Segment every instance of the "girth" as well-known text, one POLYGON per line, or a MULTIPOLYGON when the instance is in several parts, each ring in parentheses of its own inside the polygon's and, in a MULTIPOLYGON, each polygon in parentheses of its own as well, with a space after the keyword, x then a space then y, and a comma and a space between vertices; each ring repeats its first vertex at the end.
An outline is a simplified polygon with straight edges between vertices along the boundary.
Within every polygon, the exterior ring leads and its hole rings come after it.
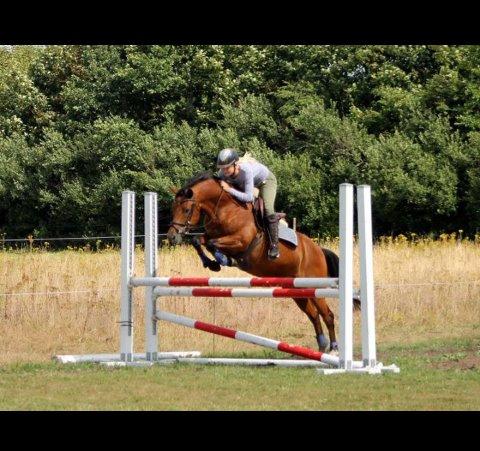
POLYGON ((250 243, 245 251, 240 254, 237 255, 232 257, 233 258, 239 263, 239 266, 246 266, 246 263, 248 263, 248 258, 249 254, 253 251, 260 242, 264 234, 263 232, 257 232, 256 236, 254 238, 250 243))

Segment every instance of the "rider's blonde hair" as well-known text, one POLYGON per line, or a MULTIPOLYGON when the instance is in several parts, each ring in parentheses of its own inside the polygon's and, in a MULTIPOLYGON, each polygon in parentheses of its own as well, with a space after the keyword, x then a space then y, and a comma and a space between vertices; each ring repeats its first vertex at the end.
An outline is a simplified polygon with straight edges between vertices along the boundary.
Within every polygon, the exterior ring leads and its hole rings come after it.
POLYGON ((239 158, 238 163, 249 162, 260 163, 248 152, 246 152, 243 156, 239 158))

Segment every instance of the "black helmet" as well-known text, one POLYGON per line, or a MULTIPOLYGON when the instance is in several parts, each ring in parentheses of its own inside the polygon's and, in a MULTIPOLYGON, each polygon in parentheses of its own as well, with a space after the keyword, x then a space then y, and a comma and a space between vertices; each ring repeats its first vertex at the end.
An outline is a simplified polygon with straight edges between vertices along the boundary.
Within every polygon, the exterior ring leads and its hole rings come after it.
POLYGON ((227 167, 231 165, 239 160, 239 156, 236 150, 229 148, 227 148, 220 151, 217 158, 217 167, 220 168, 227 167))

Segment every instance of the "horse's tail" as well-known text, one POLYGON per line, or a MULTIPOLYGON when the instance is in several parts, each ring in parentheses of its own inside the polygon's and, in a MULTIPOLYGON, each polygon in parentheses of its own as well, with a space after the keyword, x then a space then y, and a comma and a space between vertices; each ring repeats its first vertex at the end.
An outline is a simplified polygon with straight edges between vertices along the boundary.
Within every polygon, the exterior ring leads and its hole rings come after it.
MULTIPOLYGON (((339 258, 334 252, 330 250, 325 248, 321 248, 325 256, 326 262, 327 262, 328 274, 329 277, 339 277, 339 258)), ((361 302, 359 297, 353 296, 353 302, 354 310, 360 310, 361 306, 361 302)))

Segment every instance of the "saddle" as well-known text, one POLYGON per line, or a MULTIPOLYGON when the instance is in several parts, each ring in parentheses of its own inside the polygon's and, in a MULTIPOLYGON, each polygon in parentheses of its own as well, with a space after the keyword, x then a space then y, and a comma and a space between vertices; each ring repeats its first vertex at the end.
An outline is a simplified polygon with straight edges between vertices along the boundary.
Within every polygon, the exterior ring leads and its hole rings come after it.
MULTIPOLYGON (((266 229, 265 225, 267 220, 265 215, 264 204, 263 198, 259 197, 255 197, 253 205, 253 211, 255 222, 258 228, 262 230, 266 229)), ((283 220, 285 221, 286 213, 280 212, 275 214, 278 221, 283 220)))

